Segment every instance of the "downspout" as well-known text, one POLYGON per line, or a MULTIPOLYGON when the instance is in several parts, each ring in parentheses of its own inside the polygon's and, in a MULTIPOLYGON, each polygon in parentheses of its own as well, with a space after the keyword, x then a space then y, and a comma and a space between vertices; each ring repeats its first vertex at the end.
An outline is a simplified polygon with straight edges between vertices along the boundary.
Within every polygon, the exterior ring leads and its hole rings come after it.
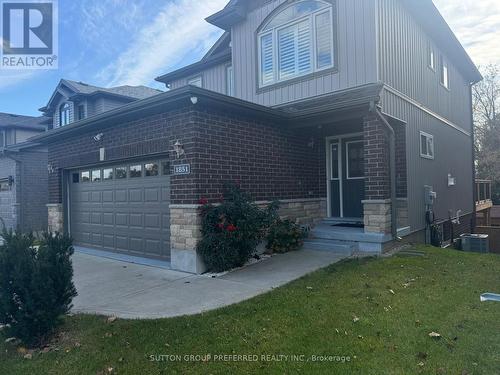
POLYGON ((473 216, 471 222, 471 230, 474 234, 476 232, 477 218, 477 208, 476 203, 478 199, 477 195, 476 186, 476 166, 475 162, 476 160, 475 139, 475 128, 473 108, 474 108, 473 103, 472 86, 475 84, 471 82, 469 87, 470 93, 470 97, 471 119, 471 132, 472 154, 472 181, 473 191, 473 216))
POLYGON ((381 121, 386 127, 389 131, 389 156, 390 182, 391 216, 391 233, 394 239, 398 239, 397 230, 397 215, 396 172, 396 136, 394 128, 390 124, 380 111, 376 104, 372 101, 370 104, 370 112, 375 114, 381 121))

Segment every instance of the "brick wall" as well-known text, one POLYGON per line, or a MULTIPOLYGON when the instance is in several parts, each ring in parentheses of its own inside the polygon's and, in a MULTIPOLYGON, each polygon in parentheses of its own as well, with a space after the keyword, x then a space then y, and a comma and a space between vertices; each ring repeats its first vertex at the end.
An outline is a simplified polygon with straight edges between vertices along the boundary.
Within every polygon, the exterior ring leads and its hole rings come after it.
POLYGON ((106 162, 113 162, 124 158, 141 157, 159 153, 169 154, 173 164, 191 163, 192 175, 171 177, 171 204, 196 204, 201 196, 218 201, 225 182, 236 182, 256 200, 311 198, 325 198, 324 140, 310 143, 311 136, 306 132, 289 130, 270 121, 258 120, 252 117, 189 105, 183 108, 108 128, 89 131, 49 145, 49 162, 56 171, 49 176, 49 202, 53 204, 62 203, 61 170, 99 163, 99 148, 106 148, 106 162), (173 158, 171 151, 177 139, 184 145, 186 156, 178 160, 173 158), (104 134, 103 139, 97 143, 93 138, 99 131, 104 134))
MULTIPOLYGON (((250 193, 255 200, 314 198, 324 197, 325 176, 323 167, 325 163, 324 154, 324 140, 311 143, 311 132, 300 131, 287 129, 285 125, 278 126, 270 122, 262 121, 226 113, 205 110, 197 113, 195 117, 198 133, 196 141, 199 160, 198 170, 200 171, 197 182, 200 189, 199 194, 215 201, 220 195, 224 182, 239 182, 243 190, 250 193)), ((173 196, 174 200, 178 201, 179 197, 173 196)))
MULTIPOLYGON (((49 175, 49 203, 56 204, 62 202, 62 192, 61 187, 62 169, 68 169, 80 166, 95 164, 99 163, 99 148, 106 148, 106 162, 113 162, 124 158, 145 157, 161 153, 170 154, 176 140, 180 140, 184 145, 187 157, 177 162, 188 163, 194 163, 195 152, 194 147, 194 138, 193 113, 189 106, 172 111, 143 118, 143 119, 122 124, 104 129, 97 129, 49 144, 49 163, 54 167, 54 172, 49 175), (100 142, 94 141, 94 136, 101 131, 104 135, 100 142)), ((189 196, 197 196, 194 174, 189 176, 172 177, 172 185, 181 190, 189 196)))
POLYGON ((22 229, 26 231, 41 231, 47 229, 47 216, 48 190, 47 152, 43 150, 36 151, 32 150, 26 150, 19 153, 16 157, 21 160, 18 172, 18 180, 21 186, 20 193, 21 198, 18 203, 20 204, 20 224, 22 229))
POLYGON ((365 200, 382 200, 390 198, 390 182, 389 159, 389 139, 385 125, 374 115, 365 116, 364 122, 365 170, 365 200))

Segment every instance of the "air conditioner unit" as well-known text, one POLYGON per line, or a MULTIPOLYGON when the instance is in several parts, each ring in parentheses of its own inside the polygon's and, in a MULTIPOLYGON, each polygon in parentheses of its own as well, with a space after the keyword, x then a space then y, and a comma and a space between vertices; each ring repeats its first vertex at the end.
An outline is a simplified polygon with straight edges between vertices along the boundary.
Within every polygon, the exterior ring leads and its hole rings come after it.
POLYGON ((462 234, 461 237, 462 246, 462 250, 471 252, 484 253, 489 253, 489 236, 482 234, 462 234))

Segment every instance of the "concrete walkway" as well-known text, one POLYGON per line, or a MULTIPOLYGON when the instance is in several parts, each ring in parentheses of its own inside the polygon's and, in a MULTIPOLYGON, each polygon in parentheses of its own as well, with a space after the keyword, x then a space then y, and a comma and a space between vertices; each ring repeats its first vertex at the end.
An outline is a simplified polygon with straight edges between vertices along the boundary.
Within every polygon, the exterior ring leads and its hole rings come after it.
POLYGON ((240 302, 271 290, 349 256, 349 254, 341 254, 329 252, 302 250, 282 255, 278 255, 240 270, 235 271, 218 278, 188 274, 165 269, 128 263, 77 252, 73 257, 75 276, 75 283, 79 295, 75 298, 73 312, 105 315, 133 319, 150 319, 195 314, 240 302))

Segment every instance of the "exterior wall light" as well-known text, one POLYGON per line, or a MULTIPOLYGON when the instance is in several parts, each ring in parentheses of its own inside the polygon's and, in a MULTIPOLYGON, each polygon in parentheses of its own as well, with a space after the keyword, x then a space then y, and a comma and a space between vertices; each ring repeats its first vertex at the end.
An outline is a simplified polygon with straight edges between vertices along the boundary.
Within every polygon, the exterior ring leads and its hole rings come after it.
POLYGON ((179 159, 183 156, 185 155, 184 145, 183 145, 178 139, 174 145, 174 150, 173 150, 176 154, 177 159, 179 159))
POLYGON ((95 142, 99 142, 103 139, 104 135, 103 133, 98 133, 100 134, 95 135, 93 139, 94 139, 95 142))

